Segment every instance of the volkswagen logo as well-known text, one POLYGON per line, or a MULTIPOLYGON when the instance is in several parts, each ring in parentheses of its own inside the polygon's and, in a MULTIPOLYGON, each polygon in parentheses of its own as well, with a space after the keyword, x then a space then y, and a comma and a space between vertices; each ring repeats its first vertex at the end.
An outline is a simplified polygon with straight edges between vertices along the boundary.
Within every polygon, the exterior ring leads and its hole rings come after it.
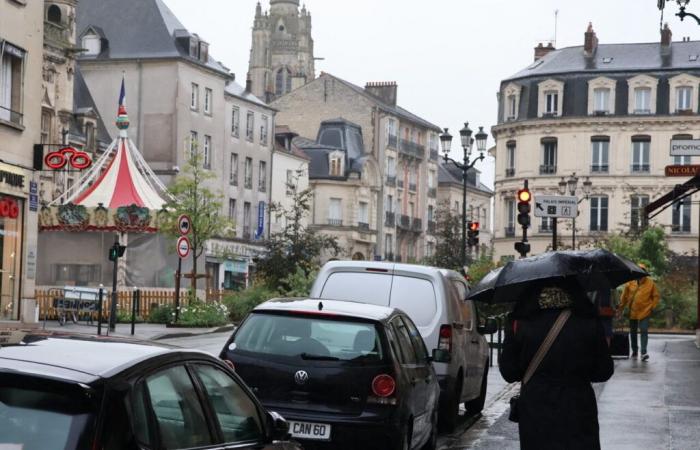
POLYGON ((308 373, 306 371, 300 370, 295 373, 294 377, 295 381, 298 385, 304 385, 308 381, 309 377, 308 373))

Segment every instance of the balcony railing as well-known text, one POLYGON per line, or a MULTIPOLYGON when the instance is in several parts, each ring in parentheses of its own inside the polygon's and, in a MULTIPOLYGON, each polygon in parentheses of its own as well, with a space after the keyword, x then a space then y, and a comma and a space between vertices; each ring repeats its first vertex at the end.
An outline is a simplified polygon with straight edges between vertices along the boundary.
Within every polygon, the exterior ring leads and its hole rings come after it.
POLYGON ((437 193, 437 189, 435 188, 429 188, 427 194, 429 198, 436 198, 437 193))
POLYGON ((425 146, 401 138, 400 143, 399 153, 420 159, 423 159, 425 155, 425 146))
POLYGON ((605 164, 600 164, 596 165, 592 165, 591 168, 591 173, 608 173, 609 169, 609 165, 605 164))
POLYGON ((393 212, 387 212, 389 211, 385 212, 385 226, 390 227, 394 227, 395 225, 395 213, 393 212))
POLYGON ((673 224, 671 230, 673 234, 687 234, 691 232, 690 228, 690 224, 685 225, 673 224))
POLYGON ((506 173, 506 177, 514 177, 515 175, 515 169, 513 168, 507 168, 505 172, 506 173))
POLYGON ((411 222, 411 218, 407 215, 401 215, 399 219, 400 219, 398 225, 400 229, 405 230, 410 230, 411 222))
POLYGON ((403 189, 404 185, 404 181, 400 179, 398 179, 397 182, 397 187, 403 189))
POLYGON ((412 231, 421 232, 422 230, 422 219, 418 218, 413 218, 412 221, 412 227, 411 225, 412 231))
POLYGON ((515 227, 505 227, 505 237, 511 238, 509 237, 515 237, 515 227))
POLYGON ((538 229, 539 233, 552 233, 553 231, 553 229, 551 225, 540 225, 538 229))
POLYGON ((328 218, 328 225, 333 226, 342 226, 343 222, 342 219, 338 219, 328 218))
POLYGON ((651 110, 649 109, 635 109, 634 112, 635 115, 647 115, 651 114, 651 110))
POLYGON ((244 185, 245 189, 252 189, 252 178, 248 179, 245 179, 244 185))
POLYGON ((370 226, 369 223, 363 222, 358 222, 358 229, 361 231, 368 231, 370 230, 370 226))
POLYGON ((396 175, 388 175, 386 178, 386 185, 391 186, 393 186, 392 187, 396 185, 396 175))
POLYGON ((417 190, 417 184, 415 183, 409 183, 409 191, 414 192, 417 190))
POLYGON ((555 165, 540 165, 540 173, 541 175, 552 174, 556 174, 557 170, 557 166, 555 165))
POLYGON ((22 126, 23 124, 23 114, 19 112, 0 106, 0 120, 2 120, 16 124, 22 126))
POLYGON ((635 173, 646 173, 650 171, 650 165, 648 164, 633 164, 631 167, 631 171, 635 173))
POLYGON ((437 161, 439 157, 439 153, 437 149, 431 149, 430 152, 430 160, 435 161, 437 161))
POLYGON ((244 240, 250 240, 251 238, 251 231, 249 226, 244 226, 243 233, 242 237, 243 237, 244 240))
POLYGON ((259 192, 266 192, 266 183, 264 182, 260 182, 258 188, 259 192))
POLYGON ((387 145, 388 147, 393 149, 397 149, 398 143, 398 137, 395 135, 390 135, 392 134, 388 135, 388 141, 387 145))
POLYGON ((70 41, 70 29, 61 25, 57 24, 48 21, 44 21, 44 35, 45 39, 61 43, 65 45, 69 45, 70 41))
POLYGON ((238 178, 237 174, 231 174, 229 180, 230 185, 235 186, 239 185, 238 184, 238 178))
POLYGON ((427 223, 427 227, 428 233, 433 234, 435 233, 436 227, 436 222, 434 221, 429 220, 427 223))

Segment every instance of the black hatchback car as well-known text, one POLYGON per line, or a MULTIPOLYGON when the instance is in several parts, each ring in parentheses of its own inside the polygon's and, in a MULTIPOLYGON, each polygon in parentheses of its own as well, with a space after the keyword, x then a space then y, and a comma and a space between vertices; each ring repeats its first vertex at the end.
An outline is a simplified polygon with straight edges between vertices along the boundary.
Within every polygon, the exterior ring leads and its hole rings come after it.
POLYGON ((0 448, 31 450, 119 450, 142 449, 156 450, 173 449, 299 449, 296 444, 274 441, 288 437, 287 423, 277 413, 267 413, 251 392, 225 363, 206 353, 111 339, 42 335, 26 335, 21 343, 0 348, 0 448))
POLYGON ((413 322, 400 309, 350 302, 307 299, 275 299, 260 305, 249 314, 224 347, 220 356, 234 363, 236 371, 251 388, 264 406, 280 412, 288 420, 292 437, 301 442, 304 448, 403 449, 435 448, 437 436, 437 409, 439 394, 437 379, 423 341, 413 322))

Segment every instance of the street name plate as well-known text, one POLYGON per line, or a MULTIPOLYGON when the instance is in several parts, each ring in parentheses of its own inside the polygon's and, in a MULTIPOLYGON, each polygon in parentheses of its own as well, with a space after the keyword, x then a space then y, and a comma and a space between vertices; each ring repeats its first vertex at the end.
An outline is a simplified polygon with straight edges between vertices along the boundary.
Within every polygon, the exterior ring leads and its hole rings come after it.
POLYGON ((671 140, 670 151, 670 156, 700 156, 700 140, 671 140))
POLYGON ((574 196, 557 196, 535 195, 534 198, 534 213, 535 217, 575 218, 577 215, 578 199, 574 196))
POLYGON ((665 167, 665 175, 668 177, 692 177, 696 175, 700 174, 700 165, 670 165, 665 167))

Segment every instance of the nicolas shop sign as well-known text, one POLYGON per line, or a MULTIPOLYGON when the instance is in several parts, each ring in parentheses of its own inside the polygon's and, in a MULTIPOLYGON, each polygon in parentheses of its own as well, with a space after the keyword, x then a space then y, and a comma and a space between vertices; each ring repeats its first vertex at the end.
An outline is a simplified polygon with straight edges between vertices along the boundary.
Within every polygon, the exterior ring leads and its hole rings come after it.
POLYGON ((8 185, 20 189, 24 188, 25 179, 24 175, 15 172, 8 169, 6 169, 4 165, 0 165, 0 184, 8 185))

